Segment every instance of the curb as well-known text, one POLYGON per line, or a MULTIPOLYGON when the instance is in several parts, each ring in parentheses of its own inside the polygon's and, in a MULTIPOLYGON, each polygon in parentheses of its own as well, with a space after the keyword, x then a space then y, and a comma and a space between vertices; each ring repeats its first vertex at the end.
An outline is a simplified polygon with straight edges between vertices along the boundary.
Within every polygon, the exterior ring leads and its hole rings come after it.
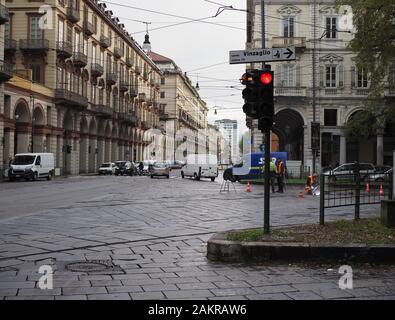
POLYGON ((361 244, 330 244, 314 245, 306 243, 272 242, 239 242, 227 240, 227 236, 230 231, 218 233, 211 237, 207 244, 207 258, 212 261, 229 262, 260 262, 277 261, 281 262, 310 261, 335 261, 344 260, 358 262, 373 262, 386 263, 395 262, 395 245, 372 245, 372 246, 361 244))

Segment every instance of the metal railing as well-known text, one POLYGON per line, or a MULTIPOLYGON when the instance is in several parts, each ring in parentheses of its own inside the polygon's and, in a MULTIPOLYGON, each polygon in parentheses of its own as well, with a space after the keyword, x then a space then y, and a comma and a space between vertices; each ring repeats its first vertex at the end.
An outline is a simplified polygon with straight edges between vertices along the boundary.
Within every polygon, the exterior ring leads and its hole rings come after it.
POLYGON ((0 24, 3 24, 9 21, 9 12, 7 7, 2 4, 0 4, 0 24))
POLYGON ((271 41, 272 41, 272 47, 275 48, 280 47, 284 47, 293 46, 297 48, 306 48, 306 38, 304 37, 273 37, 271 41))
POLYGON ((84 20, 83 28, 85 35, 90 36, 94 34, 95 30, 94 31, 94 26, 91 22, 85 21, 84 20))
POLYGON ((113 85, 117 82, 118 78, 117 74, 112 72, 107 72, 106 76, 106 80, 107 84, 109 84, 113 85))
POLYGON ((7 81, 12 78, 13 74, 13 68, 14 68, 13 64, 11 64, 5 61, 0 61, 0 80, 5 81, 7 81))
POLYGON ((102 67, 101 65, 97 63, 93 63, 91 66, 91 75, 94 77, 98 77, 103 75, 104 71, 103 65, 102 67))
POLYGON ((12 52, 10 51, 15 52, 17 48, 17 41, 12 39, 6 38, 4 44, 4 50, 7 51, 12 52))
POLYGON ((87 108, 88 104, 88 99, 80 94, 78 93, 73 92, 66 89, 55 89, 55 99, 58 100, 58 103, 63 103, 74 106, 80 108, 87 108))
POLYGON ((65 41, 57 41, 56 46, 57 54, 62 57, 67 58, 71 57, 73 53, 72 46, 73 45, 69 42, 65 41))
POLYGON ((111 39, 109 37, 102 35, 101 34, 100 41, 100 46, 104 48, 106 48, 110 47, 111 43, 111 39))
POLYGON ((48 51, 49 49, 49 40, 45 39, 21 39, 19 45, 20 49, 23 51, 48 51))
POLYGON ((80 10, 72 6, 68 6, 66 10, 66 14, 67 18, 70 22, 75 23, 79 21, 80 19, 80 10))
POLYGON ((320 175, 319 185, 320 191, 320 224, 324 225, 325 219, 325 209, 349 206, 354 206, 354 215, 356 221, 360 218, 360 205, 380 204, 382 200, 392 199, 393 190, 392 187, 393 173, 377 173, 373 171, 364 171, 359 169, 359 163, 353 164, 353 172, 341 173, 337 173, 333 171, 329 171, 320 175))

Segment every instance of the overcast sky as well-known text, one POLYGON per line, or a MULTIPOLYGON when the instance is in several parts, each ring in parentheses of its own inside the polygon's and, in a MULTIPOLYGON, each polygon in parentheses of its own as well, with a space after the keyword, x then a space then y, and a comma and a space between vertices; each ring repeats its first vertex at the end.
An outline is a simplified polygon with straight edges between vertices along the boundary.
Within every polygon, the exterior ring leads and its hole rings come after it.
MULTIPOLYGON (((110 0, 104 1, 125 26, 126 30, 142 45, 144 41, 146 26, 143 22, 151 22, 148 26, 151 44, 153 51, 173 59, 180 68, 187 73, 195 86, 198 81, 200 88, 199 93, 209 108, 209 122, 212 123, 218 119, 230 118, 239 122, 239 134, 246 130, 244 113, 242 111, 243 101, 241 95, 242 86, 239 80, 245 69, 245 65, 229 65, 229 50, 244 50, 246 38, 246 11, 225 10, 214 18, 208 18, 216 15, 220 5, 201 0, 110 0), (223 24, 229 27, 199 22, 190 22, 190 19, 201 19, 205 17, 207 22, 223 24), (162 15, 158 13, 144 11, 137 8, 169 14, 174 16, 162 15), (214 106, 219 106, 218 115, 214 115, 214 106), (169 25, 184 23, 184 24, 169 27, 169 25), (219 81, 211 78, 223 80, 219 81)), ((246 9, 246 0, 213 0, 213 2, 239 9, 246 9)))

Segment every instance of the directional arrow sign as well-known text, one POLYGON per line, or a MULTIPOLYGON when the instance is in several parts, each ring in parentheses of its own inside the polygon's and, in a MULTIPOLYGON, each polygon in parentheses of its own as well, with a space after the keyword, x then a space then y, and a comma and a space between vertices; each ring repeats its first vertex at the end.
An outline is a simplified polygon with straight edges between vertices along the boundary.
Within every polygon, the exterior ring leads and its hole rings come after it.
POLYGON ((266 62, 287 61, 296 60, 295 51, 295 47, 289 47, 287 48, 278 48, 258 49, 240 50, 234 51, 230 51, 230 64, 238 64, 258 62, 266 62))

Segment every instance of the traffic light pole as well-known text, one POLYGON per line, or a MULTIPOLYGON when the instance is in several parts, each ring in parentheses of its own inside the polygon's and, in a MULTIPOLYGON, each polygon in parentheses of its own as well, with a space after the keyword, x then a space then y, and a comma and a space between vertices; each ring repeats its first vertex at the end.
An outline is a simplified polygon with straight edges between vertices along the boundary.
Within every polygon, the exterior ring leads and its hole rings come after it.
MULTIPOLYGON (((268 130, 263 130, 261 131, 264 136, 265 152, 264 158, 265 168, 264 177, 265 175, 264 194, 264 235, 268 235, 270 232, 270 164, 270 153, 271 149, 270 142, 270 129, 268 130)), ((265 36, 266 32, 265 27, 265 13, 264 0, 261 0, 261 22, 262 48, 266 48, 266 41, 265 36)), ((262 69, 265 69, 265 63, 262 64, 262 69)))

